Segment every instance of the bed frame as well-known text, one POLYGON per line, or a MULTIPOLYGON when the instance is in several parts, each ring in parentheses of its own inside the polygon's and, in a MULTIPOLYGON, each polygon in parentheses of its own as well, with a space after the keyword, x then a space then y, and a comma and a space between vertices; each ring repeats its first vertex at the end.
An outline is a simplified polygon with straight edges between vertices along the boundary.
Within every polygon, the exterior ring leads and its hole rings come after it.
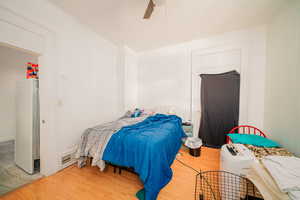
MULTIPOLYGON (((111 163, 105 162, 105 164, 113 167, 113 172, 116 173, 117 173, 118 170, 118 172, 121 176, 122 170, 124 170, 130 172, 134 174, 137 174, 134 170, 133 168, 126 167, 115 165, 111 163)), ((91 166, 92 164, 93 157, 92 159, 92 157, 88 157, 86 162, 87 166, 91 166)))
MULTIPOLYGON (((266 138, 267 137, 265 133, 259 129, 253 126, 247 125, 242 125, 235 127, 229 131, 229 134, 252 134, 261 136, 266 138)), ((232 143, 231 139, 229 138, 231 137, 226 136, 226 143, 232 143)))

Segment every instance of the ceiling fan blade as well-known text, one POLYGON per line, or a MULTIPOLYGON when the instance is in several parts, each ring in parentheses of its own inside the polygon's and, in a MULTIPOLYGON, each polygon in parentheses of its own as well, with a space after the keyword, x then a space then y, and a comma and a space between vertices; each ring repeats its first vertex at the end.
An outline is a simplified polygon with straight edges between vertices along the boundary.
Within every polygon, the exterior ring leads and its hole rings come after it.
POLYGON ((155 5, 153 1, 154 0, 150 0, 144 15, 144 19, 149 19, 151 17, 152 13, 154 10, 155 5))

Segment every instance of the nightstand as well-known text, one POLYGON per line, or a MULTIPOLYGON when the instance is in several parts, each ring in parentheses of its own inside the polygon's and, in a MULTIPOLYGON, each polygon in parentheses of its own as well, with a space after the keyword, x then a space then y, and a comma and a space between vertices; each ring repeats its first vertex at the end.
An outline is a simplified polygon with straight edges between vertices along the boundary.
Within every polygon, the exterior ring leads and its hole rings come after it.
POLYGON ((182 123, 182 127, 185 133, 188 137, 193 137, 193 124, 185 122, 186 123, 182 123))

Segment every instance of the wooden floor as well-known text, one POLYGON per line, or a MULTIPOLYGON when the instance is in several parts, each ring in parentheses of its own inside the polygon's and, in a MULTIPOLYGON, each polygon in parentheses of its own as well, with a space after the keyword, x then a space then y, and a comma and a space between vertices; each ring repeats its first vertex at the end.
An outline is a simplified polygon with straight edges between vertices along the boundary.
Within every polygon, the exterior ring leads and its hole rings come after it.
MULTIPOLYGON (((112 173, 114 172, 111 166, 104 172, 100 172, 97 167, 87 167, 80 169, 75 166, 71 166, 51 176, 40 179, 32 183, 14 191, 0 198, 2 200, 136 200, 135 195, 136 192, 143 187, 137 176, 124 170, 121 175, 112 173)), ((158 200, 193 200, 194 198, 195 177, 196 173, 179 162, 175 160, 172 166, 174 175, 171 181, 159 194, 158 200)), ((178 159, 198 170, 219 170, 219 150, 202 147, 201 157, 196 158, 189 155, 186 150, 180 150, 181 156, 177 156, 178 159)))

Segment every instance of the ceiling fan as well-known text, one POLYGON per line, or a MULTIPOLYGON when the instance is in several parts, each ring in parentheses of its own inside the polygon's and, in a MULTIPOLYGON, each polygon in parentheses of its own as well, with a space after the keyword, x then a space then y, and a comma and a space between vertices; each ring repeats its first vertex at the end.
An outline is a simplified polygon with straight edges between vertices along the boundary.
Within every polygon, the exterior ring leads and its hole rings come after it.
POLYGON ((164 0, 149 0, 149 2, 143 18, 146 19, 150 19, 155 7, 155 6, 159 6, 163 4, 164 2, 164 0))

